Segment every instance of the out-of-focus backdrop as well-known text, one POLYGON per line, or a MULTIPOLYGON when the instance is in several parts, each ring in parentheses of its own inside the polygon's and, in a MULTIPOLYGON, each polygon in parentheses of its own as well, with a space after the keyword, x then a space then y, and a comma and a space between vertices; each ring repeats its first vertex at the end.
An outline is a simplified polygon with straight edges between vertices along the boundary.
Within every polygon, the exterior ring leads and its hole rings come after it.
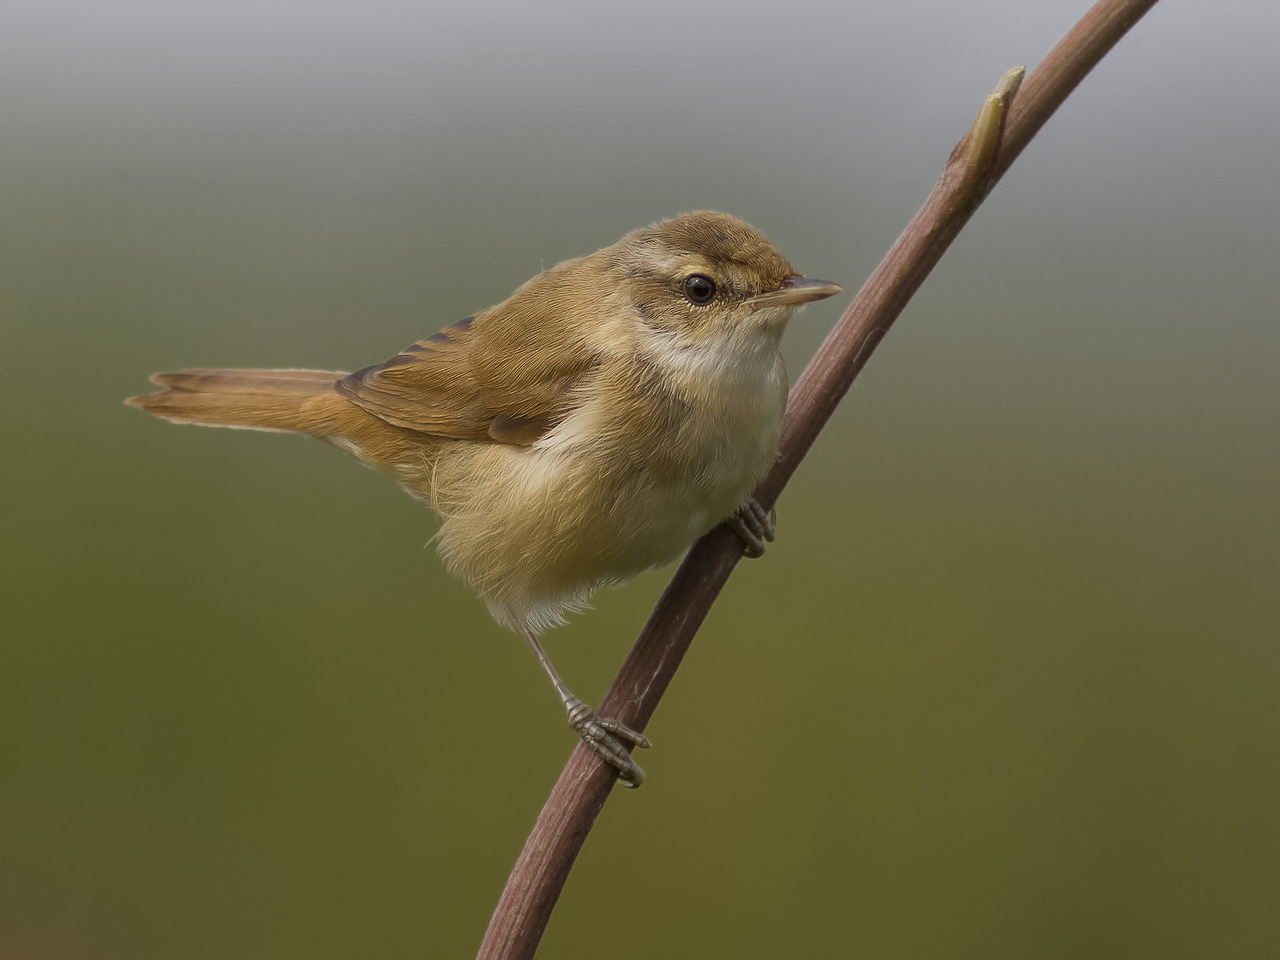
MULTIPOLYGON (((463 957, 474 951, 508 871, 574 740, 533 660, 427 550, 434 518, 387 481, 322 443, 286 436, 172 427, 121 405, 155 371, 196 364, 358 368, 503 297, 538 270, 664 216, 702 207, 733 212, 763 229, 803 271, 857 288, 927 194, 947 153, 1006 67, 1037 62, 1087 7, 1083 0, 722 3, 91 2, 9 0, 0 16, 0 387, 5 415, 0 484, 0 956, 18 958, 463 957)), ((885 342, 780 502, 780 538, 763 561, 740 566, 654 720, 645 789, 613 798, 586 848, 543 942, 546 957, 1273 957, 1280 939, 1280 308, 1280 83, 1273 3, 1160 4, 1088 79, 1000 185, 885 342)), ((597 700, 668 577, 663 571, 611 594, 547 642, 575 691, 597 700)), ((787 336, 788 361, 799 371, 849 296, 806 309, 787 336)))

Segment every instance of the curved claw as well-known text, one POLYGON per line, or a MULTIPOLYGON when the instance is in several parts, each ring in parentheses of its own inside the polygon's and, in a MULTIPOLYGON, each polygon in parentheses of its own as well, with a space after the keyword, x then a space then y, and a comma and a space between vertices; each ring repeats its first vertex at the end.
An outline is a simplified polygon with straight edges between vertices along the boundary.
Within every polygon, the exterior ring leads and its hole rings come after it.
POLYGON ((776 509, 767 511, 751 497, 729 518, 724 521, 725 525, 739 536, 744 543, 743 554, 750 558, 758 558, 764 555, 767 543, 774 541, 776 534, 776 509))
POLYGON ((585 745, 601 759, 619 771, 619 782, 625 787, 633 789, 638 787, 645 781, 645 772, 632 758, 624 740, 639 748, 647 748, 652 745, 647 737, 616 720, 601 716, 592 708, 575 697, 565 702, 569 725, 577 732, 585 745))

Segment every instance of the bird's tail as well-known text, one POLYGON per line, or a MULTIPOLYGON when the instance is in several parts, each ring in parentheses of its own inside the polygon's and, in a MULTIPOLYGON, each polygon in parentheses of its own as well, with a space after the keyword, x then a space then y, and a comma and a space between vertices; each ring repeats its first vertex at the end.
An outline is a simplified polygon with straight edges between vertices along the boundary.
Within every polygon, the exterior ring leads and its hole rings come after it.
POLYGON ((287 369, 190 369, 152 375, 151 381, 164 387, 165 391, 127 399, 127 403, 172 422, 318 434, 325 433, 326 408, 340 399, 333 391, 334 383, 346 375, 342 372, 287 369))

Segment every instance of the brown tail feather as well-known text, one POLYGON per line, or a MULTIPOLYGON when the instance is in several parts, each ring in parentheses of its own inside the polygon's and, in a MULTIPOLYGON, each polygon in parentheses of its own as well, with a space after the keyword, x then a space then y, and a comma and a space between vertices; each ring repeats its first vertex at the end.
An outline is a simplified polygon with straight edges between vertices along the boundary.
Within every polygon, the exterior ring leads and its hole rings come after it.
POLYGON ((126 403, 173 422, 270 430, 316 432, 316 418, 303 409, 315 399, 333 394, 333 384, 346 373, 326 371, 277 369, 191 369, 152 375, 152 381, 169 389, 162 392, 127 399, 126 403))

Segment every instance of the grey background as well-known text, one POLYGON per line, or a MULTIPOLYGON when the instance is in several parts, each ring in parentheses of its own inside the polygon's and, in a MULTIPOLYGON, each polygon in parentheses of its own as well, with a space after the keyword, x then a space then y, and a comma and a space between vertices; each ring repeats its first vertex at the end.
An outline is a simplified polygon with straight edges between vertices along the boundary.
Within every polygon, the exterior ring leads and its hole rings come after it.
MULTIPOLYGON (((762 228, 801 270, 857 288, 927 194, 947 153, 1005 68, 1036 63, 1086 7, 1077 2, 711 4, 79 3, 9 1, 0 12, 0 391, 7 416, 0 485, 0 955, 36 958, 466 956, 474 951, 507 872, 573 742, 532 659, 424 549, 435 521, 385 480, 302 438, 173 428, 121 406, 153 370, 200 364, 358 368, 504 296, 539 269, 684 209, 726 209, 762 228)), ((1272 957, 1280 898, 1277 483, 1280 74, 1272 3, 1160 4, 1080 88, 1015 166, 902 317, 780 503, 781 536, 764 561, 739 568, 653 722, 648 785, 611 801, 570 880, 542 950, 558 956, 1272 957)), ((660 572, 610 595, 547 642, 575 690, 598 699, 667 577, 660 572)), ((792 371, 802 368, 848 297, 806 309, 787 336, 792 371)))

